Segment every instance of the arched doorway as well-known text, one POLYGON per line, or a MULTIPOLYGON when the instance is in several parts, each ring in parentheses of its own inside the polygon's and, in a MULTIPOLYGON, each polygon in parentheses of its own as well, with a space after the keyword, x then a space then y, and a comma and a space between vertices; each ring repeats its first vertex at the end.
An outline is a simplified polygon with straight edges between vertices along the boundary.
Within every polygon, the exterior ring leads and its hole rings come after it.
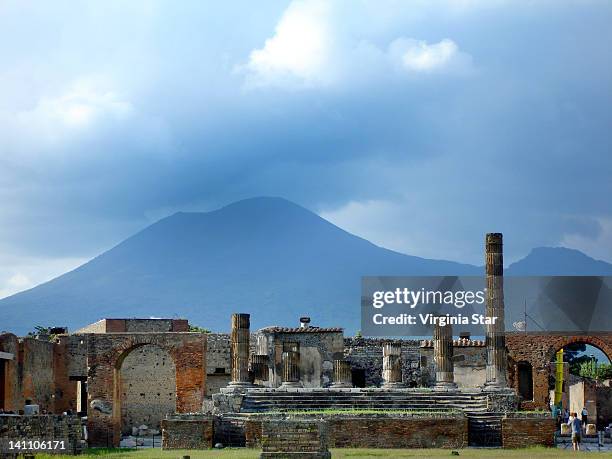
POLYGON ((132 428, 145 425, 150 429, 159 430, 161 421, 166 415, 176 412, 176 369, 175 364, 168 351, 158 346, 150 344, 144 344, 131 349, 119 362, 117 386, 120 401, 121 431, 122 435, 132 435, 132 428))

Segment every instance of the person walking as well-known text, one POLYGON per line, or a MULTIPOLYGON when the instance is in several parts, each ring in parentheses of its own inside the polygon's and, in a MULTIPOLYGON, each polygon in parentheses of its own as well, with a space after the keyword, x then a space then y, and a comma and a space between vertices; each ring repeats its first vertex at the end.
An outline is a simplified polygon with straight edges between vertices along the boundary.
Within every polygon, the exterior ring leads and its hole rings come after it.
POLYGON ((587 407, 583 407, 581 414, 582 421, 583 427, 585 430, 586 432, 586 427, 588 420, 588 412, 586 408, 587 407))
POLYGON ((580 419, 578 417, 576 412, 570 414, 571 415, 567 424, 571 427, 572 439, 573 451, 580 451, 580 447, 582 430, 582 424, 580 419))

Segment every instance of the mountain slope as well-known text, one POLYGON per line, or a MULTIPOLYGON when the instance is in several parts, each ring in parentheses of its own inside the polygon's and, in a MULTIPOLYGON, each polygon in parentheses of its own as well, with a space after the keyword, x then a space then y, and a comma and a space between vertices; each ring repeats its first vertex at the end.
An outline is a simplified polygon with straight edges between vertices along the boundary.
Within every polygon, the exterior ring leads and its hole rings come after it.
POLYGON ((11 329, 23 332, 38 324, 66 324, 72 328, 106 317, 182 316, 204 327, 219 330, 227 330, 231 311, 252 312, 254 326, 296 323, 299 315, 311 315, 317 324, 342 325, 354 330, 359 328, 360 277, 364 275, 412 275, 477 274, 482 271, 474 266, 444 261, 430 260, 401 254, 382 248, 344 231, 302 207, 280 198, 255 198, 238 202, 210 213, 178 213, 157 222, 82 266, 51 281, 0 301, 0 323, 11 325, 11 329))
MULTIPOLYGON (((253 328, 274 324, 295 326, 300 315, 312 315, 313 325, 344 326, 350 333, 360 328, 360 277, 368 275, 482 275, 483 267, 438 260, 430 260, 398 253, 374 245, 337 227, 304 208, 280 198, 254 198, 238 202, 210 213, 178 213, 157 222, 82 266, 48 282, 0 301, 0 328, 23 334, 37 325, 66 325, 73 329, 105 317, 186 317, 194 324, 215 330, 228 330, 231 312, 251 312, 253 328)), ((594 260, 576 250, 537 248, 525 259, 511 265, 506 272, 511 275, 553 275, 612 274, 612 265, 594 260)))
POLYGON ((577 250, 560 247, 540 247, 534 249, 524 258, 510 265, 506 271, 507 275, 533 276, 544 275, 550 275, 567 276, 576 275, 585 276, 589 275, 594 276, 612 276, 612 265, 602 261, 593 259, 581 252, 577 250))

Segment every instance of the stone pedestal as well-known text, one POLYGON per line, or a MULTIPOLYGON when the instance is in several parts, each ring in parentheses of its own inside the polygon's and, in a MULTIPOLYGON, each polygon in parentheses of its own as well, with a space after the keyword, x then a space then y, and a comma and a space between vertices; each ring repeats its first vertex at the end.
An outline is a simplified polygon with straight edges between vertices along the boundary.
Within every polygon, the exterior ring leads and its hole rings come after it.
POLYGON ((352 376, 350 364, 347 360, 334 360, 333 363, 334 379, 331 385, 332 388, 352 388, 352 376))
POLYGON ((487 286, 486 303, 486 316, 490 318, 496 317, 495 324, 486 325, 486 343, 487 357, 485 390, 501 390, 507 388, 507 354, 505 340, 504 302, 503 279, 503 242, 501 233, 487 233, 486 238, 486 282, 487 286))
POLYGON ((396 343, 388 343, 383 344, 383 383, 382 387, 387 388, 399 388, 404 387, 402 379, 401 345, 396 343))
POLYGON ((437 324, 434 329, 434 361, 436 369, 436 381, 434 390, 451 391, 457 390, 457 386, 454 380, 453 351, 452 326, 448 324, 443 327, 437 324))
POLYGON ((300 354, 296 351, 286 351, 282 353, 283 373, 283 381, 280 388, 288 388, 303 387, 300 378, 300 354))
POLYGON ((252 387, 249 375, 249 351, 250 329, 250 314, 232 314, 232 325, 230 339, 231 365, 231 381, 226 388, 237 390, 252 387))

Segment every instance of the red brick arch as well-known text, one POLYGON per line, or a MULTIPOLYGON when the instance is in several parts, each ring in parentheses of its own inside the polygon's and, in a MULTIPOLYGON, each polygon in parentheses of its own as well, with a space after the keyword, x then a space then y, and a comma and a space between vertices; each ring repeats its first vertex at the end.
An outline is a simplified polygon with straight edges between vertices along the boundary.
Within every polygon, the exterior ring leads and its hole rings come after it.
POLYGON ((554 360, 556 352, 560 349, 573 343, 579 342, 592 345, 600 349, 612 362, 612 332, 595 332, 587 334, 570 334, 558 332, 543 333, 539 332, 522 333, 517 331, 506 334, 506 345, 508 350, 509 364, 509 382, 518 391, 518 377, 517 364, 522 361, 528 362, 532 365, 533 373, 534 396, 533 401, 525 401, 520 404, 522 409, 547 409, 549 400, 548 389, 550 370, 550 362, 554 360))
POLYGON ((205 389, 205 379, 206 335, 199 333, 168 332, 164 333, 117 333, 91 334, 87 336, 88 398, 90 402, 95 399, 100 400, 113 408, 110 415, 88 408, 88 426, 90 434, 90 445, 95 446, 119 446, 121 423, 120 386, 120 373, 121 365, 126 356, 136 348, 146 345, 153 345, 166 350, 173 360, 176 368, 176 412, 195 412, 201 410, 205 389))
POLYGON ((552 344, 551 345, 551 349, 549 355, 549 361, 554 361, 556 354, 560 349, 575 343, 582 343, 594 346, 603 352, 612 363, 612 345, 599 337, 589 335, 587 336, 573 336, 561 337, 552 344))

